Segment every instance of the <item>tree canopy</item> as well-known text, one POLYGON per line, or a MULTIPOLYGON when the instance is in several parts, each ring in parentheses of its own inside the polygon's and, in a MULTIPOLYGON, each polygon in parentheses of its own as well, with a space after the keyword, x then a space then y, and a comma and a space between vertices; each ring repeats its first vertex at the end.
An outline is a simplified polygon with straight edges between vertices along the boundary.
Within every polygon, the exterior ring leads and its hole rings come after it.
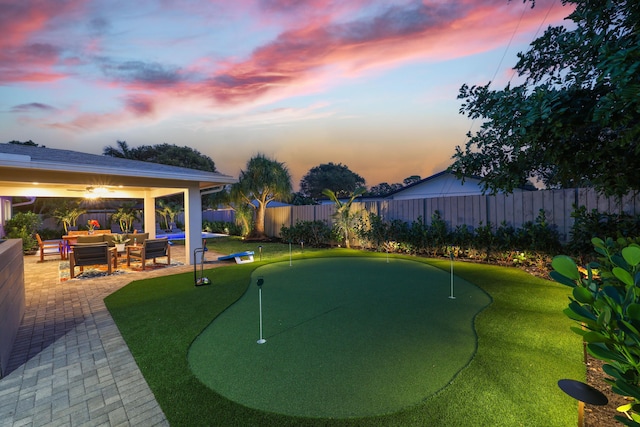
POLYGON ((610 2, 604 1, 562 0, 563 5, 570 5, 573 12, 567 17, 575 24, 569 29, 563 26, 549 27, 542 36, 533 41, 527 53, 520 53, 515 69, 524 82, 519 85, 508 85, 502 90, 490 90, 490 82, 483 86, 462 85, 458 98, 464 100, 460 112, 470 118, 483 120, 480 130, 469 134, 465 148, 457 147, 451 169, 459 178, 469 175, 482 176, 484 189, 511 191, 531 178, 550 187, 592 186, 601 193, 620 196, 640 189, 640 145, 638 140, 640 130, 640 2, 630 0, 610 2))
POLYGON ((336 164, 330 162, 326 164, 321 164, 312 168, 303 177, 300 182, 300 193, 304 196, 315 199, 322 198, 324 189, 329 189, 338 197, 348 197, 357 189, 365 185, 365 179, 356 173, 350 170, 347 166, 340 163, 336 164))
POLYGON ((403 180, 403 183, 396 183, 390 184, 386 182, 381 183, 371 187, 367 194, 371 196, 384 196, 390 193, 401 189, 405 187, 420 181, 421 177, 418 175, 411 175, 403 180))
POLYGON ((390 184, 386 182, 381 183, 371 187, 368 192, 368 195, 373 196, 384 196, 392 192, 403 188, 403 185, 399 183, 390 184))
POLYGON ((257 154, 248 161, 245 169, 240 172, 239 181, 232 185, 230 195, 232 201, 246 204, 255 210, 255 229, 251 236, 259 238, 265 237, 265 213, 267 205, 270 201, 277 200, 281 201, 288 200, 292 192, 291 176, 287 168, 284 164, 268 158, 262 154, 257 154))
POLYGON ((108 146, 103 148, 103 155, 114 157, 130 159, 200 170, 212 172, 217 172, 214 161, 209 157, 187 146, 181 147, 171 144, 164 143, 151 146, 147 145, 143 145, 138 147, 129 147, 126 141, 117 141, 117 147, 108 146))

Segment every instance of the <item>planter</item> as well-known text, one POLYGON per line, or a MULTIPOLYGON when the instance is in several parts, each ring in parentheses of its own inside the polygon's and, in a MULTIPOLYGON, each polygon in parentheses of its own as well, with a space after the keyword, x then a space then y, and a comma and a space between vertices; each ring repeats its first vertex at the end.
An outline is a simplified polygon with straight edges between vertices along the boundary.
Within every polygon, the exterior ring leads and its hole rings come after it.
POLYGON ((124 252, 125 250, 125 243, 116 243, 115 245, 117 252, 124 252))

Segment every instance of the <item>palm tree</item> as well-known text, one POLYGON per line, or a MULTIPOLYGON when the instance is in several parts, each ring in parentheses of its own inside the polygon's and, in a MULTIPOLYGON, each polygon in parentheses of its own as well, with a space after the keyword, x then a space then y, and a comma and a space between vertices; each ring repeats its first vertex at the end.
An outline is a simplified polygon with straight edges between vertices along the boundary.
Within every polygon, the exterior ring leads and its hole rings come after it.
POLYGON ((118 148, 109 146, 103 148, 103 155, 120 158, 133 159, 135 158, 132 151, 129 147, 126 141, 122 141, 118 140, 117 143, 118 148))
POLYGON ((134 220, 139 219, 138 217, 139 211, 135 207, 135 203, 124 203, 111 217, 111 221, 118 221, 121 231, 124 233, 133 232, 133 224, 134 220))
POLYGON ((163 220, 165 225, 165 229, 173 229, 173 225, 175 224, 175 220, 179 213, 183 211, 182 205, 178 202, 166 201, 162 199, 158 199, 158 208, 156 208, 156 212, 163 220))
POLYGON ((274 200, 287 200, 291 197, 292 187, 290 173, 284 164, 268 158, 262 154, 258 154, 247 162, 246 170, 241 171, 238 183, 234 184, 231 189, 231 199, 237 202, 246 204, 255 210, 255 228, 252 234, 253 237, 262 238, 266 237, 265 232, 265 212, 268 203, 274 200))
POLYGON ((336 209, 333 215, 335 227, 344 237, 346 247, 350 249, 350 241, 353 234, 357 218, 360 213, 351 211, 351 207, 354 200, 366 192, 366 188, 362 187, 355 190, 348 201, 344 203, 340 201, 334 192, 329 189, 325 189, 322 193, 335 203, 336 209))
POLYGON ((65 202, 63 205, 54 211, 52 216, 56 218, 63 226, 65 234, 68 234, 69 227, 75 227, 78 219, 82 214, 86 213, 86 210, 81 208, 78 203, 69 203, 65 202))

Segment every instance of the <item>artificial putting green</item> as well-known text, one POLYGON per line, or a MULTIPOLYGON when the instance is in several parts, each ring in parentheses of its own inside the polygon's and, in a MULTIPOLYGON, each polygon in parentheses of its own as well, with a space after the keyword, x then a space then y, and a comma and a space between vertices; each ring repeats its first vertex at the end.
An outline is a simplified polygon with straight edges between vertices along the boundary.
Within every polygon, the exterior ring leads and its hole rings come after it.
POLYGON ((492 301, 486 293, 474 285, 457 277, 454 282, 454 299, 450 298, 450 273, 425 264, 408 260, 376 258, 325 258, 268 264, 260 267, 252 273, 252 284, 242 298, 220 315, 193 342, 188 355, 191 370, 201 382, 228 399, 255 409, 295 416, 341 418, 388 414, 420 403, 445 387, 473 359, 477 346, 473 318, 492 301), (266 343, 259 345, 258 289, 255 285, 258 277, 263 277, 263 333, 266 343))

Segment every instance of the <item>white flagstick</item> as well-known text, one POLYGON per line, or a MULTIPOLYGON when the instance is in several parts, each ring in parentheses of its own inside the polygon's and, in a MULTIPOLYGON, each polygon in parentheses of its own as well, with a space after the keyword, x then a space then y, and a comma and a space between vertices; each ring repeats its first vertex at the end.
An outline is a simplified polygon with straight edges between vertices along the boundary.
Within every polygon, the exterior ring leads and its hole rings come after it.
POLYGON ((292 247, 291 242, 289 242, 290 256, 290 266, 292 266, 292 247))
POLYGON ((262 344, 266 343, 266 341, 263 337, 262 313, 262 286, 264 282, 263 278, 259 278, 257 282, 257 284, 259 288, 259 318, 260 326, 259 324, 260 330, 260 339, 256 341, 258 344, 262 344))
POLYGON ((453 259, 454 259, 453 252, 450 252, 450 256, 451 262, 450 266, 451 270, 450 277, 451 275, 451 292, 449 298, 449 299, 453 299, 457 298, 454 295, 454 278, 453 259))

